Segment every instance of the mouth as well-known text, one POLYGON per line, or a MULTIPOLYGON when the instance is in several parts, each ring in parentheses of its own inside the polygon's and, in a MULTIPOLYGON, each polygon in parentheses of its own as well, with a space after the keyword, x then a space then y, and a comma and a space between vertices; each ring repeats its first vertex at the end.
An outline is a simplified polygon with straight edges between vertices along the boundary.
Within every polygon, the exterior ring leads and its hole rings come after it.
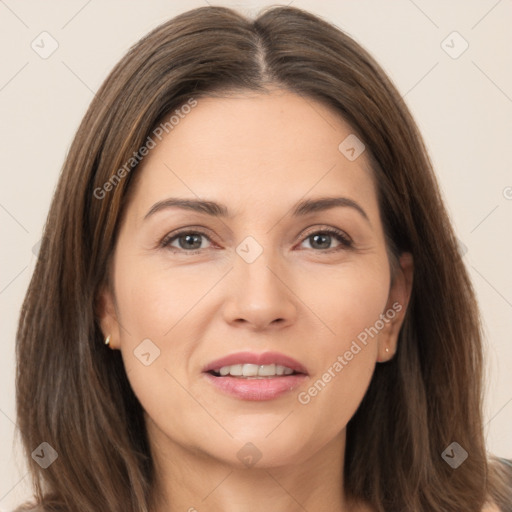
POLYGON ((228 376, 245 379, 266 379, 280 376, 297 375, 300 373, 286 366, 275 364, 261 365, 246 363, 244 364, 239 364, 223 366, 217 369, 211 370, 207 373, 217 377, 223 377, 228 376))
POLYGON ((245 352, 230 355, 212 362, 203 369, 203 374, 207 377, 207 381, 223 393, 239 399, 257 401, 274 399, 293 390, 305 381, 308 375, 306 368, 296 360, 282 354, 269 352, 260 354, 245 352))

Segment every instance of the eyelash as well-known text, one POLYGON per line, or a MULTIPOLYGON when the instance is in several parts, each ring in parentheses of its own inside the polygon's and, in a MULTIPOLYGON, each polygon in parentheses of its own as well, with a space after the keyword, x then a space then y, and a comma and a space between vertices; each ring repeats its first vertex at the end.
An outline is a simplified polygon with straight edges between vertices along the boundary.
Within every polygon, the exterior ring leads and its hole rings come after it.
MULTIPOLYGON (((308 233, 303 238, 301 243, 314 235, 319 235, 317 234, 333 236, 340 244, 338 247, 326 249, 310 249, 316 252, 330 253, 353 248, 353 241, 342 231, 335 228, 325 228, 308 233)), ((197 235, 205 237, 211 242, 212 242, 209 236, 205 233, 201 231, 196 231, 188 229, 168 235, 160 242, 160 247, 169 249, 176 253, 180 252, 189 255, 193 255, 198 254, 206 249, 187 250, 180 248, 172 247, 170 244, 175 240, 184 235, 197 235)))

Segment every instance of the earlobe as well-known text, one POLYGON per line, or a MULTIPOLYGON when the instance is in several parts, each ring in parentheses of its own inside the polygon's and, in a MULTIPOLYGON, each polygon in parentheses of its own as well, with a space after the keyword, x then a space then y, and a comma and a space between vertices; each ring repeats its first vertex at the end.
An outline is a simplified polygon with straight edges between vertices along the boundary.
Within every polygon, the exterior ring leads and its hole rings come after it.
POLYGON ((379 335, 378 347, 377 362, 385 362, 391 360, 394 356, 397 346, 398 335, 396 329, 396 323, 393 323, 390 321, 379 335))
POLYGON ((120 332, 119 326, 113 293, 107 285, 104 285, 101 289, 97 296, 95 306, 95 313, 99 323, 103 336, 106 345, 113 349, 119 348, 120 332))

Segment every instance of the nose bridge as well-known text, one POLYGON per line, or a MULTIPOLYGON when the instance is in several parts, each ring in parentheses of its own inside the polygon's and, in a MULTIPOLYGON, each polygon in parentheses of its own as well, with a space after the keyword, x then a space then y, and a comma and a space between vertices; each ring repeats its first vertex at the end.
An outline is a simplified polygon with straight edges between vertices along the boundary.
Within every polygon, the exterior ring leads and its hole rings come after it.
MULTIPOLYGON (((293 295, 284 283, 286 283, 286 276, 280 275, 284 267, 279 259, 278 252, 269 246, 264 247, 254 237, 248 236, 236 248, 236 256, 228 292, 228 298, 225 311, 229 321, 245 321, 256 326, 263 327, 277 320, 281 323, 292 321, 296 312, 293 295)), ((266 237, 267 243, 270 237, 266 237)))

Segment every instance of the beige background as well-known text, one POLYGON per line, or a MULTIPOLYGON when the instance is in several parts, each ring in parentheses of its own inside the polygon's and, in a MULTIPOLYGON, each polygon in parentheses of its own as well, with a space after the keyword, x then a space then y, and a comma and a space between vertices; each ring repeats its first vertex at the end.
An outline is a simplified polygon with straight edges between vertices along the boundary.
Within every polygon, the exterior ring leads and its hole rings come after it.
MULTIPOLYGON (((305 8, 337 24, 370 51, 383 66, 405 98, 423 134, 435 166, 458 236, 467 251, 464 258, 477 291, 487 334, 487 383, 485 413, 489 451, 512 459, 512 371, 512 271, 512 171, 512 0, 449 1, 399 0, 384 2, 373 0, 320 1, 294 0, 291 5, 305 8), (465 46, 464 40, 470 45, 464 53, 453 59, 465 46)), ((35 262, 34 249, 39 239, 59 171, 79 122, 99 85, 130 45, 155 26, 182 11, 208 4, 232 6, 251 14, 268 2, 131 0, 31 1, 0 0, 0 100, 2 153, 0 203, 1 250, 0 295, 2 354, 0 361, 0 510, 9 510, 28 495, 28 480, 25 464, 14 445, 15 431, 14 384, 14 338, 18 312, 35 262), (45 51, 51 50, 52 38, 59 44, 57 50, 44 60, 30 45, 42 46, 41 37, 45 37, 45 51), (45 30, 51 36, 38 36, 45 30)))

